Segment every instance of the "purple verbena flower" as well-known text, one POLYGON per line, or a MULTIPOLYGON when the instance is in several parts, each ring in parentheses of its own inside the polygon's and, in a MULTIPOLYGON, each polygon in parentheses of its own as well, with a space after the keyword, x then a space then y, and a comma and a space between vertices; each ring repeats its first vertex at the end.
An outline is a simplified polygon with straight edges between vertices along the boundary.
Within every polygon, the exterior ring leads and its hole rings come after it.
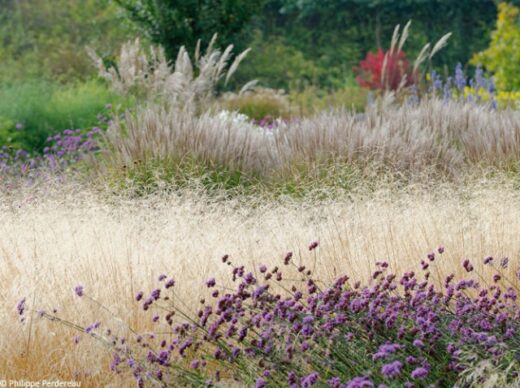
POLYGON ((346 384, 346 388, 374 388, 374 385, 372 381, 367 377, 355 377, 346 384))
POLYGON ((164 287, 167 289, 168 289, 174 286, 175 284, 175 282, 173 278, 171 278, 165 283, 164 287))
POLYGON ((84 294, 84 287, 81 285, 79 285, 74 288, 75 295, 76 294, 78 297, 82 297, 84 294))
POLYGON ((17 311, 20 316, 24 314, 26 301, 26 299, 24 296, 18 303, 16 307, 17 311))
POLYGON ((414 379, 422 379, 427 376, 429 372, 428 371, 426 368, 422 367, 418 367, 411 372, 411 377, 414 379))
POLYGON ((317 248, 319 244, 319 242, 317 241, 313 241, 309 246, 309 251, 311 251, 317 248))
POLYGON ((398 360, 391 362, 382 366, 381 368, 381 372, 385 377, 394 378, 400 375, 403 364, 399 361, 398 360))
POLYGON ((301 381, 302 388, 307 388, 313 385, 317 382, 319 378, 319 374, 316 372, 314 372, 304 377, 301 381))

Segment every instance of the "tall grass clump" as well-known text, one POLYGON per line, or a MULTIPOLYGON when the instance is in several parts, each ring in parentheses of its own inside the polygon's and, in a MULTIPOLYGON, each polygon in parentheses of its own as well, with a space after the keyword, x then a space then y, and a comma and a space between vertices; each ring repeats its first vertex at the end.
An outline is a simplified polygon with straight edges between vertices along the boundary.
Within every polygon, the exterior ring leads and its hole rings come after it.
POLYGON ((310 118, 286 122, 271 130, 221 117, 209 111, 197 116, 157 107, 146 108, 137 115, 128 114, 122 119, 114 120, 107 133, 107 138, 114 150, 109 164, 114 168, 132 167, 135 162, 159 158, 179 161, 188 158, 208 166, 218 166, 267 179, 290 179, 298 165, 309 171, 317 167, 344 166, 381 166, 390 171, 411 175, 427 171, 437 175, 456 177, 475 167, 494 168, 517 171, 520 158, 520 113, 513 111, 495 111, 485 107, 456 101, 444 102, 439 99, 428 99, 415 106, 404 105, 381 110, 374 107, 361 116, 345 111, 325 112, 310 118))

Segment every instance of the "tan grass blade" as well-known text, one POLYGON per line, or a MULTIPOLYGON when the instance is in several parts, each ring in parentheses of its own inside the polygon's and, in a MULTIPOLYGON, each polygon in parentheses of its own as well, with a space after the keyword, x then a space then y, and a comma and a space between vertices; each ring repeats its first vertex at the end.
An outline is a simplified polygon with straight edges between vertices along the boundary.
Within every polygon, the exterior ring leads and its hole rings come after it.
POLYGON ((411 25, 411 20, 409 20, 405 26, 402 32, 398 47, 398 52, 402 51, 402 47, 403 47, 409 35, 409 29, 411 25))
POLYGON ((392 37, 391 42, 389 53, 394 53, 395 48, 399 39, 400 34, 399 33, 400 26, 399 24, 395 26, 392 37))

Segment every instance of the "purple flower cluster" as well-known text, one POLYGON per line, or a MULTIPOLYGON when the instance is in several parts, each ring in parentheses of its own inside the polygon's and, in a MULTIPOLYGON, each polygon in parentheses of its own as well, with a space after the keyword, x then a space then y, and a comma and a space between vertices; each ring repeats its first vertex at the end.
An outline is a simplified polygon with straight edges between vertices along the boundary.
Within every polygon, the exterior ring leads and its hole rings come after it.
MULTIPOLYGON (((278 386, 300 387, 325 386, 344 388, 400 386, 451 386, 459 384, 460 372, 470 369, 483 361, 503 370, 505 381, 516 381, 520 372, 520 312, 514 278, 505 282, 508 260, 493 268, 499 278, 491 285, 486 285, 467 259, 462 261, 463 273, 479 277, 456 280, 455 275, 433 280, 430 272, 433 264, 442 263, 444 250, 442 246, 422 259, 421 272, 408 271, 400 276, 391 273, 387 262, 378 262, 369 282, 364 285, 344 275, 325 288, 303 265, 294 263, 293 254, 287 254, 282 261, 288 274, 285 281, 280 268, 260 265, 258 275, 232 263, 228 255, 221 260, 232 269, 231 277, 236 286, 221 285, 213 278, 208 279, 195 314, 189 312, 190 306, 175 301, 173 279, 160 275, 161 287, 152 290, 147 298, 142 291, 135 298, 145 312, 150 310, 157 328, 155 333, 136 334, 135 338, 127 339, 107 334, 103 342, 113 344, 112 370, 119 372, 126 370, 134 374, 138 387, 148 380, 167 386, 187 385, 210 386, 234 380, 240 384, 259 387, 278 386)), ((84 330, 89 334, 100 327, 97 322, 84 330)), ((493 267, 493 260, 487 257, 483 263, 493 267)), ((19 304, 18 311, 25 311, 25 301, 19 304)), ((76 294, 83 295, 83 288, 76 287, 76 294)), ((318 246, 316 241, 309 248, 318 246)))
POLYGON ((85 133, 78 129, 74 130, 68 129, 59 134, 47 138, 47 145, 43 151, 43 155, 37 154, 32 155, 27 151, 21 149, 15 150, 7 146, 0 147, 0 172, 12 176, 29 176, 33 175, 44 166, 54 171, 61 170, 84 159, 86 155, 93 154, 100 150, 98 138, 101 132, 100 128, 96 127, 85 133))

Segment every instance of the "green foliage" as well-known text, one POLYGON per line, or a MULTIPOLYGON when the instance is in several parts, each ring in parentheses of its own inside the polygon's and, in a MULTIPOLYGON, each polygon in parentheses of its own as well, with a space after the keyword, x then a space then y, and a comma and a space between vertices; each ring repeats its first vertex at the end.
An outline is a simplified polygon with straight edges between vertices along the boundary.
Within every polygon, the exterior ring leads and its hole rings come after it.
POLYGON ((128 11, 130 17, 154 43, 162 45, 167 55, 171 60, 175 58, 181 46, 185 46, 188 52, 193 52, 199 39, 205 44, 209 43, 213 34, 219 33, 219 43, 224 47, 230 44, 239 44, 242 38, 241 34, 253 15, 258 11, 266 0, 131 0, 115 0, 119 5, 128 11))
POLYGON ((116 167, 109 170, 107 177, 107 184, 116 192, 125 192, 135 196, 142 196, 161 191, 173 191, 189 187, 198 187, 210 194, 223 193, 229 196, 241 194, 248 192, 253 192, 261 186, 259 177, 249 176, 242 171, 222 166, 209 165, 190 158, 185 158, 180 160, 168 158, 161 159, 150 159, 146 161, 136 161, 133 165, 116 167))
POLYGON ((368 192, 376 190, 386 180, 392 181, 397 178, 392 176, 386 171, 380 171, 376 175, 372 166, 367 165, 363 168, 350 164, 337 164, 333 163, 310 166, 304 163, 292 165, 290 170, 267 179, 253 175, 249 175, 242 171, 222 166, 212 165, 188 158, 179 160, 167 159, 151 159, 147 161, 138 161, 130 166, 112 167, 104 177, 106 185, 115 193, 139 197, 159 192, 165 192, 181 190, 186 188, 199 189, 210 195, 230 197, 250 196, 256 198, 271 198, 288 197, 296 198, 312 197, 323 199, 332 198, 340 192, 351 192, 362 188, 368 192))
POLYGON ((92 127, 100 124, 98 114, 108 113, 105 105, 109 103, 121 103, 118 97, 113 94, 104 84, 94 81, 63 86, 54 82, 39 80, 34 80, 3 85, 0 89, 0 145, 6 144, 31 151, 41 151, 45 144, 47 137, 68 128, 72 129, 92 127))
POLYGON ((118 13, 118 8, 109 0, 1 0, 0 5, 0 80, 7 80, 40 77, 56 79, 63 81, 87 78, 95 74, 95 69, 85 51, 85 46, 91 46, 104 57, 110 59, 123 41, 135 35, 131 27, 118 13))
POLYGON ((252 79, 258 80, 260 84, 279 89, 296 88, 302 88, 306 85, 313 84, 317 81, 321 70, 314 62, 304 57, 303 53, 296 48, 288 44, 283 37, 273 36, 269 38, 265 39, 261 32, 257 31, 253 40, 250 45, 252 49, 247 58, 241 65, 235 76, 234 80, 236 85, 240 85, 252 79))
POLYGON ((495 30, 492 34, 491 44, 487 49, 477 54, 472 58, 472 62, 476 64, 480 63, 486 67, 486 69, 494 73, 497 88, 502 91, 519 90, 520 86, 520 8, 508 3, 500 3, 498 16, 495 30))

